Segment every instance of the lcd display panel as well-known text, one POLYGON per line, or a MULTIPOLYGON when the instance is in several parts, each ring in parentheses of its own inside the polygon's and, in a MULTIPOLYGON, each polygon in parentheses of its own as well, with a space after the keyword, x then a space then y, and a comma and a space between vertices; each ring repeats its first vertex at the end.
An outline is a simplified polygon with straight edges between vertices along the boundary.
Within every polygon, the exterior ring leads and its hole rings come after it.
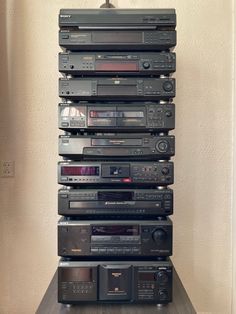
POLYGON ((81 267, 79 268, 64 268, 61 272, 61 281, 64 282, 91 282, 92 280, 92 269, 90 268, 81 267))
POLYGON ((97 62, 96 65, 96 70, 99 71, 105 71, 103 72, 110 71, 138 71, 138 66, 137 62, 114 62, 108 61, 110 62, 97 62))
POLYGON ((61 175, 64 176, 64 175, 69 176, 99 176, 99 167, 95 166, 62 166, 61 171, 61 175))
POLYGON ((131 201, 133 198, 134 193, 129 191, 122 191, 116 192, 112 191, 99 191, 98 194, 98 200, 103 201, 131 201))
POLYGON ((155 281, 155 274, 152 272, 139 272, 138 275, 138 280, 141 281, 155 281))
POLYGON ((122 43, 142 43, 143 41, 143 32, 141 31, 114 31, 116 32, 110 31, 100 31, 102 32, 97 31, 92 33, 92 42, 95 43, 117 43, 115 44, 122 43))
POLYGON ((131 235, 129 236, 135 235, 139 235, 139 226, 135 225, 129 225, 125 226, 119 225, 99 226, 95 225, 93 226, 92 227, 92 235, 131 235))

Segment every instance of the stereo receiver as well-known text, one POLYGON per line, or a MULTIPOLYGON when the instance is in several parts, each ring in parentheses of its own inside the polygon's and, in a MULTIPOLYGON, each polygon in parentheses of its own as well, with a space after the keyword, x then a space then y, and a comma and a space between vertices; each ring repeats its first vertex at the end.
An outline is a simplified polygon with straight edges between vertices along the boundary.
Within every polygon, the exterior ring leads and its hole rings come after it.
POLYGON ((141 78, 137 77, 131 78, 109 78, 88 77, 84 78, 59 78, 59 97, 60 97, 72 100, 88 100, 92 101, 101 100, 142 100, 169 100, 175 97, 175 79, 171 78, 141 78))
POLYGON ((167 75, 176 71, 176 58, 175 53, 167 52, 91 52, 66 52, 64 53, 59 53, 59 71, 66 74, 77 75, 128 75, 167 75))
POLYGON ((136 219, 142 219, 146 217, 154 217, 171 215, 173 212, 173 192, 170 188, 147 189, 78 189, 73 189, 63 188, 58 191, 58 214, 66 216, 76 216, 80 218, 88 218, 96 219, 99 217, 119 217, 123 216, 127 219, 135 218, 136 219))
POLYGON ((71 103, 73 104, 65 103, 61 103, 58 108, 59 114, 59 128, 71 132, 108 132, 140 132, 138 133, 147 132, 167 132, 175 128, 175 105, 171 103, 164 104, 152 103, 119 103, 71 103))
POLYGON ((173 172, 174 167, 173 162, 166 161, 156 162, 148 162, 144 161, 136 162, 107 162, 109 161, 100 162, 96 161, 92 162, 58 162, 58 183, 68 185, 114 185, 128 185, 126 186, 144 185, 148 186, 167 185, 172 184, 174 179, 173 172))
POLYGON ((170 219, 162 218, 162 220, 146 221, 128 221, 124 220, 106 221, 87 221, 75 220, 71 218, 61 218, 58 223, 58 255, 66 257, 103 258, 117 258, 122 257, 122 259, 132 257, 142 259, 153 257, 153 258, 172 255, 172 223, 170 219))
POLYGON ((58 268, 58 302, 71 304, 90 303, 92 302, 97 303, 152 303, 165 304, 172 301, 172 277, 173 267, 170 260, 162 261, 72 261, 66 259, 61 259, 58 268))
POLYGON ((115 160, 149 160, 168 159, 174 155, 174 136, 166 135, 157 136, 141 134, 115 134, 109 135, 78 135, 77 136, 71 135, 65 135, 59 136, 59 154, 65 158, 75 160, 104 160, 108 159, 115 160))

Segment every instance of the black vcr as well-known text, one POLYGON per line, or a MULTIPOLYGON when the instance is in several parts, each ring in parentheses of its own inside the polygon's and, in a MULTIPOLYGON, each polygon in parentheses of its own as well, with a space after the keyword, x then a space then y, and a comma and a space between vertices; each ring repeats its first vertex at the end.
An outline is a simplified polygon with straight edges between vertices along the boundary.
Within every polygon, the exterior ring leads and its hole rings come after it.
POLYGON ((147 189, 71 189, 63 188, 58 191, 58 214, 68 216, 76 216, 84 219, 88 217, 94 219, 99 219, 99 217, 122 217, 128 219, 143 219, 151 217, 164 216, 171 215, 173 212, 173 192, 170 188, 147 189))
POLYGON ((167 75, 176 71, 176 57, 175 53, 169 52, 97 52, 66 52, 64 53, 59 53, 59 71, 66 74, 77 75, 140 75, 167 75))
POLYGON ((60 97, 72 100, 84 100, 95 101, 100 100, 104 101, 119 100, 130 100, 138 101, 148 100, 146 101, 155 100, 169 100, 175 97, 175 79, 171 78, 148 78, 144 77, 120 78, 110 78, 106 77, 102 78, 94 77, 88 77, 84 78, 59 78, 59 97, 60 97))
POLYGON ((95 258, 95 259, 104 258, 118 259, 120 258, 125 259, 132 258, 147 259, 160 257, 164 257, 172 255, 172 221, 168 218, 163 218, 159 220, 136 221, 118 220, 109 220, 83 221, 70 218, 61 218, 58 223, 58 255, 66 257, 95 258))
POLYGON ((100 303, 153 303, 164 304, 172 301, 172 279, 173 267, 170 260, 162 261, 89 261, 70 261, 66 259, 61 259, 58 268, 58 302, 62 303, 77 304, 89 302, 100 303))
POLYGON ((149 102, 145 103, 134 102, 128 103, 119 102, 107 103, 90 103, 83 102, 79 103, 60 103, 58 109, 58 114, 59 128, 71 132, 120 132, 156 132, 154 133, 163 132, 167 132, 175 128, 175 105, 171 103, 162 104, 149 102))
POLYGON ((174 167, 173 162, 168 161, 152 162, 141 161, 139 162, 110 162, 106 161, 102 162, 94 161, 82 162, 77 161, 73 162, 58 162, 58 183, 66 185, 105 185, 112 186, 116 185, 131 186, 154 186, 161 185, 165 186, 173 183, 174 179, 174 167))
POLYGON ((65 158, 75 160, 142 160, 149 160, 168 159, 175 154, 175 143, 174 136, 166 135, 157 136, 144 134, 106 134, 104 135, 65 135, 59 136, 59 154, 65 158))

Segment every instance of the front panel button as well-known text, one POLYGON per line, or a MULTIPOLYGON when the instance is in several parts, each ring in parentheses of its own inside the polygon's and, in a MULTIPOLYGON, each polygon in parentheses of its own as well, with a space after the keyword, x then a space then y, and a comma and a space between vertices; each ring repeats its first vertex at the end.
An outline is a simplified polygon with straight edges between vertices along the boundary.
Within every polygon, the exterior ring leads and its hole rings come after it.
POLYGON ((166 81, 163 83, 163 87, 164 91, 169 92, 173 90, 173 85, 170 81, 166 81))
POLYGON ((145 69, 149 69, 150 67, 150 63, 146 61, 144 62, 143 63, 143 68, 145 69))
POLYGON ((169 174, 169 168, 165 167, 162 169, 162 174, 165 175, 169 174))

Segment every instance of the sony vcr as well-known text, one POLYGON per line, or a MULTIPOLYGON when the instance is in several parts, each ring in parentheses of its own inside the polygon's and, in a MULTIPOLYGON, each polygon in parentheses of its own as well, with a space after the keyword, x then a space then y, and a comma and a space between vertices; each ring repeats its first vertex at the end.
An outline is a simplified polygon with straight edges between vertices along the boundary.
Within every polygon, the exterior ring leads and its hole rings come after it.
POLYGON ((66 185, 113 185, 134 186, 139 185, 154 186, 158 185, 165 186, 173 183, 174 177, 173 173, 174 171, 174 167, 173 162, 166 161, 156 162, 151 162, 145 161, 141 162, 107 162, 109 161, 100 162, 96 161, 92 162, 58 162, 58 183, 66 185))
POLYGON ((81 218, 88 217, 98 218, 99 216, 118 217, 122 216, 130 219, 133 217, 141 219, 144 217, 153 217, 171 215, 173 212, 173 192, 170 188, 147 189, 71 189, 63 188, 58 191, 58 214, 68 216, 76 216, 81 218))
POLYGON ((160 75, 164 74, 166 75, 175 72, 176 66, 176 58, 175 53, 167 52, 91 52, 66 52, 64 53, 59 53, 59 71, 63 73, 74 75, 140 75, 160 75))
POLYGON ((143 259, 153 257, 153 258, 172 255, 172 221, 168 218, 162 218, 162 220, 144 221, 138 221, 117 220, 109 221, 105 220, 87 221, 76 220, 71 218, 61 218, 58 223, 58 255, 66 257, 95 258, 115 258, 141 258, 143 259))
POLYGON ((78 261, 69 261, 66 259, 61 259, 58 268, 58 302, 72 304, 77 304, 85 302, 104 303, 151 303, 164 304, 172 301, 172 277, 173 267, 170 260, 162 261, 99 261, 88 261, 84 262, 78 261))
POLYGON ((71 132, 80 132, 78 131, 95 132, 97 131, 106 132, 166 132, 175 128, 175 105, 171 103, 164 104, 154 103, 138 103, 133 102, 129 103, 70 103, 61 103, 58 108, 59 112, 58 122, 59 120, 59 128, 71 132))
POLYGON ((60 97, 72 100, 88 100, 92 101, 101 100, 142 100, 169 100, 175 97, 175 78, 148 78, 144 77, 142 78, 138 77, 130 78, 109 78, 88 77, 84 78, 59 78, 59 97, 60 97))
POLYGON ((78 135, 77 136, 71 135, 63 135, 59 136, 59 154, 65 158, 75 160, 108 160, 106 159, 115 160, 149 160, 168 159, 174 155, 175 145, 174 136, 166 135, 157 136, 141 134, 113 134, 111 135, 78 135))

